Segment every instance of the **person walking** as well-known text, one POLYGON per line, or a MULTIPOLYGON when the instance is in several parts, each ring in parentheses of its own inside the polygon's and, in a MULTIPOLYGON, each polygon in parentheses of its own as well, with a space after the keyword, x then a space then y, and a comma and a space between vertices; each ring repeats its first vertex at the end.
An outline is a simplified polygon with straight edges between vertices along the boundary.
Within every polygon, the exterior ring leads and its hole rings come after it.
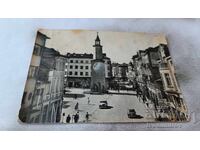
POLYGON ((88 96, 88 106, 90 104, 90 100, 88 96))
POLYGON ((117 88, 119 94, 120 91, 120 87, 118 83, 117 88))
POLYGON ((149 104, 150 103, 146 102, 146 105, 149 109, 149 104))
POLYGON ((70 123, 71 118, 70 114, 69 114, 66 119, 66 123, 70 123))
POLYGON ((141 97, 140 89, 138 87, 136 90, 136 95, 140 103, 141 97))
POLYGON ((89 119, 89 113, 87 111, 85 118, 86 116, 86 120, 88 123, 89 119))
POLYGON ((146 102, 146 98, 144 94, 142 99, 143 101, 144 104, 146 102))
POLYGON ((79 114, 77 112, 74 117, 74 122, 77 123, 79 119, 79 114))
POLYGON ((75 106, 75 110, 78 110, 79 106, 79 105, 78 101, 75 106))
POLYGON ((139 96, 139 91, 140 90, 136 89, 136 93, 137 99, 139 96))

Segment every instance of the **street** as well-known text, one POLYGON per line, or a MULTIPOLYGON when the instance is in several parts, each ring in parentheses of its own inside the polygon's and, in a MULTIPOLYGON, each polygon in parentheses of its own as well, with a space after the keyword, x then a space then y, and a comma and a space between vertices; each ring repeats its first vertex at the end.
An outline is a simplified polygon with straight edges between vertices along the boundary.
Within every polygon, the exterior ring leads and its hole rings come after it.
MULTIPOLYGON (((66 124, 66 119, 67 115, 73 116, 74 115, 78 112, 79 112, 79 118, 78 123, 86 122, 86 115, 87 111, 89 114, 89 118, 88 122, 98 123, 107 122, 154 122, 155 120, 153 111, 149 108, 142 102, 139 101, 134 92, 134 91, 129 92, 125 91, 120 91, 120 94, 115 93, 115 94, 94 95, 88 94, 84 94, 84 91, 89 91, 89 89, 82 89, 75 88, 71 89, 67 89, 69 94, 69 95, 78 94, 77 98, 71 97, 65 97, 64 96, 61 122, 66 124), (132 119, 128 118, 127 114, 129 109, 135 109, 136 113, 140 115, 144 117, 140 119, 132 119), (106 101, 108 102, 108 106, 112 106, 114 108, 108 109, 99 109, 100 100, 101 101, 106 101), (78 102, 78 105, 79 103, 78 110, 75 110, 75 106, 78 102), (88 104, 88 97, 90 102, 88 104)), ((70 123, 74 123, 74 119, 71 119, 70 123)))

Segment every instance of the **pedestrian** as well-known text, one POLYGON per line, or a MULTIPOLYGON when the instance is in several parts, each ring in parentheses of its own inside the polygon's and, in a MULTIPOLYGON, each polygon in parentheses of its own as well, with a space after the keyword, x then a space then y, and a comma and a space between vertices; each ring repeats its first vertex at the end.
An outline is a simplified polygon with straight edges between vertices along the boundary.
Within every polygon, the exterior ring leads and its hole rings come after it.
POLYGON ((139 90, 137 88, 136 91, 136 95, 138 99, 139 94, 139 90))
POLYGON ((149 107, 149 103, 147 102, 146 101, 146 106, 149 107))
POLYGON ((159 113, 158 121, 162 121, 162 118, 160 114, 159 113))
POLYGON ((79 119, 79 114, 77 112, 74 117, 74 122, 77 123, 79 119))
POLYGON ((66 122, 69 123, 70 123, 71 118, 70 114, 69 114, 66 119, 66 122))
POLYGON ((117 88, 119 94, 120 91, 120 86, 118 84, 117 88))
POLYGON ((87 111, 85 118, 86 116, 86 120, 88 123, 89 119, 89 113, 87 111))
POLYGON ((78 101, 75 106, 75 110, 78 110, 79 105, 78 101))
POLYGON ((88 96, 88 106, 90 104, 90 100, 88 96))
POLYGON ((143 98, 142 99, 144 104, 146 102, 146 98, 143 94, 143 98))
POLYGON ((139 89, 136 89, 136 95, 140 103, 140 101, 141 97, 139 89))

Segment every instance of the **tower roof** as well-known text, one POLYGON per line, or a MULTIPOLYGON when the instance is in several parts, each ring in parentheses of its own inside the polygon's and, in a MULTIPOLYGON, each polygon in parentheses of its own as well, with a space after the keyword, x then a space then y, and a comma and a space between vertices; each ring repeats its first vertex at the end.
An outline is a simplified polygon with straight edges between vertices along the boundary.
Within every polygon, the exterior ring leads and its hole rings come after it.
POLYGON ((95 41, 100 41, 100 39, 98 35, 98 33, 97 31, 97 36, 95 41))

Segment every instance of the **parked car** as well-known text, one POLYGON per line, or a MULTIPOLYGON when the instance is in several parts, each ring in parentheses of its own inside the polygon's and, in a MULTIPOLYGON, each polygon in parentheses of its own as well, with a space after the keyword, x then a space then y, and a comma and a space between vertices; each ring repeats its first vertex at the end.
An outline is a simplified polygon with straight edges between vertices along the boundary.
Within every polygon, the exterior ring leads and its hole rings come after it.
POLYGON ((102 109, 106 109, 108 105, 107 101, 100 101, 100 103, 99 108, 102 109))
POLYGON ((140 119, 144 117, 141 116, 136 114, 136 113, 135 109, 129 109, 127 114, 128 116, 128 118, 133 119, 140 119))
POLYGON ((107 101, 100 101, 99 109, 107 109, 114 108, 112 106, 108 106, 108 105, 107 101))

